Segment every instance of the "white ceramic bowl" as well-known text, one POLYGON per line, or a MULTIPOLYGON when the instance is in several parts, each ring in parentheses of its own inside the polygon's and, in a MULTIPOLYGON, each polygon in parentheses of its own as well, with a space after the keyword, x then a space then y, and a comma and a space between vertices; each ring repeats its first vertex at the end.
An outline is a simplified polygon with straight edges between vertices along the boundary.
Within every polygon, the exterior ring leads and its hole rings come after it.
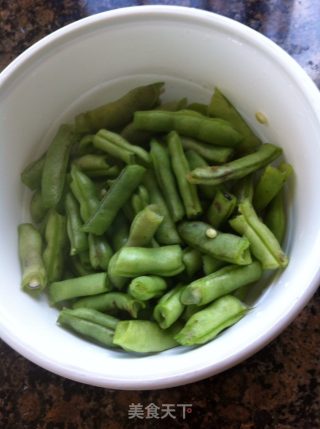
POLYGON ((57 374, 89 384, 121 389, 155 389, 189 383, 218 373, 238 363, 263 347, 292 321, 314 293, 319 281, 320 229, 320 168, 320 98, 317 88, 294 60, 272 42, 256 32, 232 20, 210 13, 183 7, 150 6, 121 9, 89 17, 53 33, 31 47, 6 68, 0 76, 1 207, 0 332, 4 341, 28 359, 57 374), (189 100, 208 101, 215 84, 230 98, 264 140, 283 146, 287 161, 294 165, 296 176, 288 202, 290 221, 286 249, 290 256, 290 264, 282 274, 278 275, 256 303, 254 310, 237 324, 210 343, 194 349, 177 348, 164 353, 139 357, 104 349, 86 342, 56 326, 57 311, 49 307, 44 300, 36 301, 20 290, 20 272, 17 251, 17 224, 28 219, 26 201, 30 196, 20 183, 19 174, 23 167, 43 151, 59 123, 73 118, 76 113, 116 97, 137 85, 163 79, 171 98, 188 95, 189 100), (256 122, 253 115, 258 111, 264 112, 269 121, 267 126, 256 122))

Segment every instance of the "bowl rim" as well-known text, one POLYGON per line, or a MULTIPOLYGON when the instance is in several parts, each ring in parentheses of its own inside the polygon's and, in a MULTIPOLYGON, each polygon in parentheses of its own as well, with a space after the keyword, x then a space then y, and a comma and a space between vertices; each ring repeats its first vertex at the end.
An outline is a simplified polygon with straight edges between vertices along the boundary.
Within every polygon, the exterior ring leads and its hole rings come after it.
MULTIPOLYGON (((202 25, 229 30, 246 41, 246 43, 257 46, 278 63, 286 73, 290 73, 290 78, 294 80, 305 98, 307 98, 313 112, 320 122, 320 94, 316 85, 298 63, 278 45, 263 35, 243 24, 232 19, 212 12, 181 6, 150 5, 152 6, 135 6, 116 9, 86 17, 65 26, 46 36, 28 48, 9 64, 0 74, 0 91, 7 92, 10 87, 34 62, 39 60, 43 54, 47 55, 59 45, 70 41, 78 36, 92 31, 103 23, 135 19, 142 16, 149 19, 159 17, 176 20, 196 22, 202 25)), ((160 378, 154 377, 144 380, 139 379, 121 380, 108 377, 98 377, 93 374, 88 374, 68 365, 62 365, 58 362, 48 360, 47 356, 41 355, 38 350, 32 350, 15 334, 5 327, 0 319, 0 330, 1 338, 12 348, 27 359, 41 367, 63 377, 87 384, 115 389, 130 390, 140 389, 145 390, 159 389, 177 386, 195 382, 222 372, 238 364, 263 348, 283 331, 296 317, 311 299, 317 288, 320 280, 320 263, 313 279, 305 289, 299 301, 294 303, 272 329, 262 335, 254 342, 238 353, 213 366, 209 363, 203 367, 191 372, 160 378)))

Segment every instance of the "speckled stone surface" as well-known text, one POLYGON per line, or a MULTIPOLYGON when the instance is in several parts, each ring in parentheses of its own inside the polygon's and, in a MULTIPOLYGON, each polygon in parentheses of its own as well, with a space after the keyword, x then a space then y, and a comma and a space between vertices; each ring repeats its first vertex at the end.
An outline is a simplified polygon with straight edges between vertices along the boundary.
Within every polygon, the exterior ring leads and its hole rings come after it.
MULTIPOLYGON (((220 375, 186 386, 157 391, 127 392, 92 387, 65 379, 50 373, 29 362, 4 344, 0 342, 0 429, 106 429, 163 427, 231 429, 320 429, 320 296, 319 291, 296 320, 272 343, 247 361, 220 375), (175 405, 173 417, 147 419, 129 418, 129 405, 139 403, 144 407, 152 403, 162 409, 166 403, 175 405), (192 404, 183 419, 182 410, 176 404, 192 404)), ((82 17, 119 7, 147 4, 171 4, 197 7, 218 13, 242 22, 266 35, 280 45, 298 61, 320 88, 320 5, 318 0, 270 0, 266 1, 248 0, 177 1, 55 0, 0 0, 0 70, 26 48, 47 34, 82 17)))

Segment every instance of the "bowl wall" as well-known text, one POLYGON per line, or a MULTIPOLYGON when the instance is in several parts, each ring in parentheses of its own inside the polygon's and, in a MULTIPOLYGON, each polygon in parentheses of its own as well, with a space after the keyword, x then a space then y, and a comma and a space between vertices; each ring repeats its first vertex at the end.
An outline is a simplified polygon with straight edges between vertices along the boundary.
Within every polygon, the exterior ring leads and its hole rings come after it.
POLYGON ((43 39, 20 56, 0 76, 0 105, 1 177, 0 199, 1 251, 2 259, 0 273, 0 332, 3 339, 21 354, 43 367, 66 377, 94 385, 123 389, 152 389, 184 384, 225 370, 260 349, 290 323, 314 293, 319 277, 320 232, 319 223, 320 194, 317 189, 320 178, 320 104, 318 91, 306 74, 287 54, 266 38, 236 22, 214 14, 187 8, 154 6, 122 9, 97 15, 68 26, 43 39), (285 247, 290 256, 290 264, 261 295, 247 316, 212 342, 195 349, 178 348, 164 353, 141 357, 104 349, 85 342, 56 326, 57 310, 48 307, 46 300, 35 301, 20 291, 20 271, 17 253, 17 224, 28 220, 27 207, 30 194, 21 184, 19 175, 24 166, 43 152, 60 123, 72 119, 75 114, 115 98, 137 85, 160 80, 166 81, 166 99, 187 96, 190 101, 208 102, 214 86, 218 86, 235 105, 264 140, 282 146, 286 160, 294 166, 295 177, 290 186, 288 198, 289 226, 285 247), (268 117, 268 125, 261 125, 254 118, 258 110, 268 117))

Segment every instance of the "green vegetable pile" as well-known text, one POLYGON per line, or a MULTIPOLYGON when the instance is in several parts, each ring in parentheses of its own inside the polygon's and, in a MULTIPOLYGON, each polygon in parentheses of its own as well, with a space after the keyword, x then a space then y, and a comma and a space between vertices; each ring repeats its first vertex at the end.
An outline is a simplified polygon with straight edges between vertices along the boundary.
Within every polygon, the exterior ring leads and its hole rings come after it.
POLYGON ((160 99, 165 84, 156 83, 135 88, 119 99, 77 116, 73 124, 61 125, 46 153, 23 170, 21 181, 33 191, 30 208, 33 223, 19 224, 19 251, 22 273, 22 289, 35 297, 45 293, 51 305, 59 309, 58 324, 100 345, 141 353, 162 351, 179 345, 188 346, 203 344, 213 339, 223 330, 239 321, 249 310, 244 298, 266 270, 284 269, 289 260, 281 248, 285 232, 286 220, 284 201, 284 186, 293 168, 281 160, 282 148, 269 143, 262 143, 224 95, 216 88, 208 106, 200 103, 188 104, 187 99, 161 104, 160 99))

